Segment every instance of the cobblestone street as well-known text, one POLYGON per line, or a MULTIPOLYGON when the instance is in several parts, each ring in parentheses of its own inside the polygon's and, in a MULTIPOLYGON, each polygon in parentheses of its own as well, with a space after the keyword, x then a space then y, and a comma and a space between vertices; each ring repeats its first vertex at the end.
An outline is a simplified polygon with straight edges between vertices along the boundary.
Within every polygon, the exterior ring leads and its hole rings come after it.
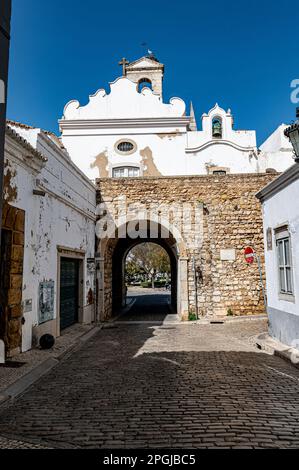
POLYGON ((129 325, 125 323, 103 329, 29 389, 25 394, 14 401, 3 404, 0 410, 0 433, 1 437, 52 448, 155 448, 159 447, 178 448, 247 448, 275 447, 284 448, 299 447, 299 370, 280 358, 260 352, 254 347, 252 338, 266 329, 266 322, 262 320, 234 321, 223 325, 173 324, 156 325, 142 324, 129 325))

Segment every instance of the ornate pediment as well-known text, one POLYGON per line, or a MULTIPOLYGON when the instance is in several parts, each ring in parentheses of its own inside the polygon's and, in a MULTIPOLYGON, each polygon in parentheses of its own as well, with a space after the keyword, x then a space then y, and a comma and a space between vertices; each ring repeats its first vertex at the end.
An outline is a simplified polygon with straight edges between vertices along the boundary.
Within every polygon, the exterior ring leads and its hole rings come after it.
POLYGON ((147 68, 151 68, 149 69, 155 68, 160 69, 164 67, 165 66, 155 59, 150 57, 145 56, 141 58, 128 64, 126 68, 129 70, 134 70, 134 69, 138 70, 142 68, 146 69, 147 68))
POLYGON ((145 88, 139 93, 135 83, 125 77, 121 77, 110 84, 111 91, 108 95, 104 89, 98 90, 95 94, 90 96, 89 104, 81 107, 79 102, 76 100, 71 101, 65 106, 63 118, 65 120, 126 119, 135 118, 172 117, 179 117, 184 116, 186 107, 184 101, 179 98, 172 98, 168 104, 163 103, 157 95, 153 93, 151 89, 145 88))

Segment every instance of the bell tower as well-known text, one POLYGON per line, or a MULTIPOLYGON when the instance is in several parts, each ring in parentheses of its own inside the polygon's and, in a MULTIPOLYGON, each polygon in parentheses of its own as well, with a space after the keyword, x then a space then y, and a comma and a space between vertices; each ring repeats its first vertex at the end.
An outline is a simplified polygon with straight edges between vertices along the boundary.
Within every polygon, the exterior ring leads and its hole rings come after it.
POLYGON ((163 89, 164 65, 157 60, 153 54, 140 58, 136 61, 128 63, 124 58, 120 64, 123 65, 123 75, 135 83, 139 92, 145 86, 151 88, 154 93, 159 96, 162 102, 163 89))

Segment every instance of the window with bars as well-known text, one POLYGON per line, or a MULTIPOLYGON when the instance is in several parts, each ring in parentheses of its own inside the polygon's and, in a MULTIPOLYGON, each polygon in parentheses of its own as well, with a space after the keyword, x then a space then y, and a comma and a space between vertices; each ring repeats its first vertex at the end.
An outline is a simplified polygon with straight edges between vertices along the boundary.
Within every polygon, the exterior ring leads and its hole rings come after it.
POLYGON ((140 169, 137 167, 133 167, 127 166, 125 167, 118 167, 113 169, 113 177, 116 178, 136 177, 139 177, 140 175, 140 169))
POLYGON ((280 294, 289 295, 294 295, 293 275, 291 249, 290 236, 285 231, 280 233, 276 233, 277 256, 278 260, 279 280, 279 290, 280 294))
POLYGON ((117 149, 121 152, 125 153, 130 152, 134 150, 134 146, 132 142, 129 142, 125 141, 118 144, 117 149))

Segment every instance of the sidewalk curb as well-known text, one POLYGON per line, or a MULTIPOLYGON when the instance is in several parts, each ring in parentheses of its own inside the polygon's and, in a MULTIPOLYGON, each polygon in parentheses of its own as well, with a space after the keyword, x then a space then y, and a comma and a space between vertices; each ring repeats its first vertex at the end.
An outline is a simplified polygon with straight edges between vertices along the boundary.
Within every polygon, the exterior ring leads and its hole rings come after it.
POLYGON ((103 327, 97 325, 86 333, 84 333, 77 339, 75 343, 70 345, 67 349, 58 355, 49 358, 42 362, 22 377, 18 379, 4 390, 0 394, 0 406, 9 400, 17 397, 23 393, 39 379, 50 371, 60 363, 60 361, 68 355, 72 354, 76 348, 86 342, 98 333, 103 327))
POLYGON ((16 397, 22 393, 28 388, 37 380, 44 375, 59 363, 59 360, 53 358, 49 358, 43 362, 36 367, 27 374, 22 377, 15 382, 2 392, 1 398, 1 402, 16 397))
POLYGON ((180 323, 194 324, 203 325, 207 325, 217 323, 221 324, 222 323, 224 324, 229 323, 248 322, 266 320, 268 320, 268 316, 263 314, 264 315, 247 315, 231 317, 212 317, 208 318, 204 317, 194 321, 183 321, 180 323))
POLYGON ((284 360, 288 362, 295 367, 299 369, 299 362, 293 362, 294 355, 299 361, 299 351, 294 348, 288 346, 271 337, 268 333, 262 333, 254 338, 255 343, 257 348, 264 351, 268 353, 279 357, 284 360))

